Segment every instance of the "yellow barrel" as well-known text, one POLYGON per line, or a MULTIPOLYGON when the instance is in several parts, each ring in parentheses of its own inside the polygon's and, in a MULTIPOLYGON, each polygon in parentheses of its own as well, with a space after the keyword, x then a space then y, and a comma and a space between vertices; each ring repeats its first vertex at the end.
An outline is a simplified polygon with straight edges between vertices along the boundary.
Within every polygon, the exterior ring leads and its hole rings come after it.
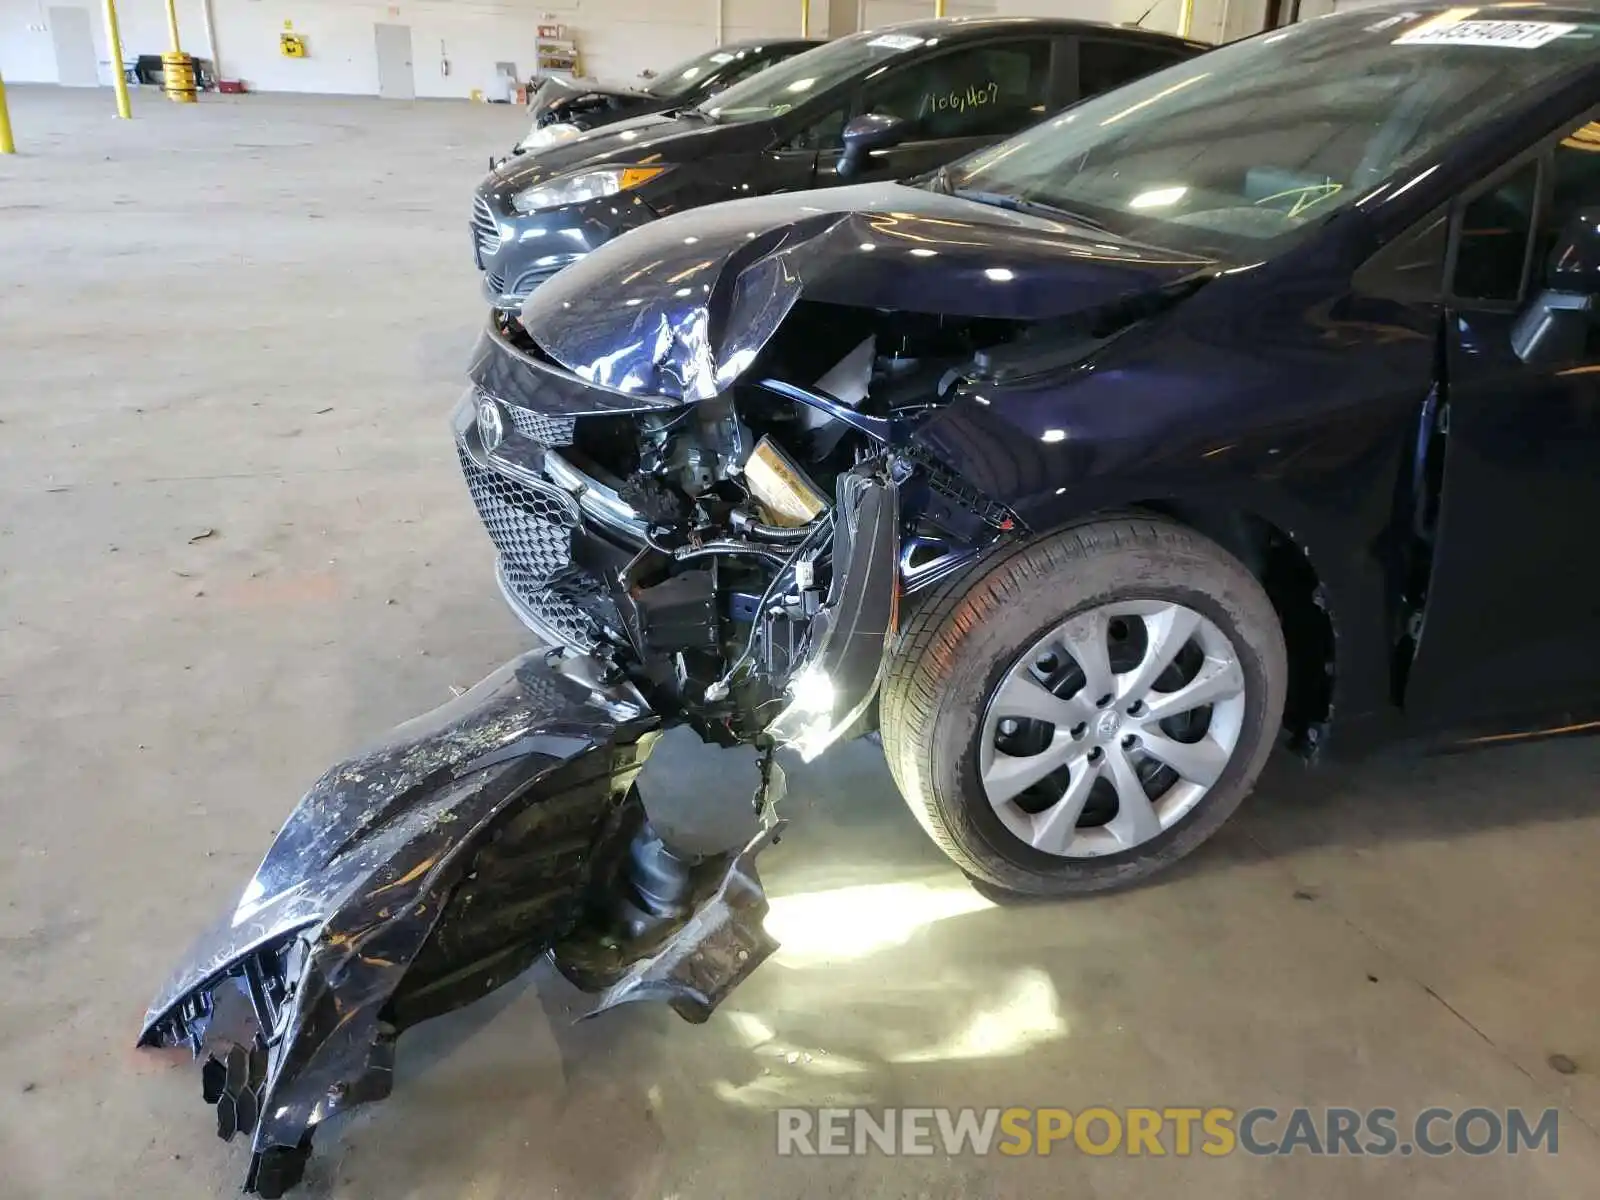
POLYGON ((169 52, 162 53, 163 71, 163 89, 170 100, 181 103, 196 103, 196 76, 194 60, 184 52, 169 52))

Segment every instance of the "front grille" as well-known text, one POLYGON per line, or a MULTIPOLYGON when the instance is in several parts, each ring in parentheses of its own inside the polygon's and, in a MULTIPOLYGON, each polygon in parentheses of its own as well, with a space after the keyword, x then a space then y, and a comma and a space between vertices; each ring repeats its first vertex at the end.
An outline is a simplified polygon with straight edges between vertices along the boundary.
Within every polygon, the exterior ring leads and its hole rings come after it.
POLYGON ((599 627, 579 602, 603 590, 599 582, 572 565, 571 538, 582 521, 575 499, 552 485, 536 488, 480 467, 458 445, 458 454, 471 497, 500 557, 500 573, 514 599, 536 623, 559 641, 588 652, 599 643, 599 627))
POLYGON ((600 644, 598 623, 587 613, 584 601, 597 599, 602 591, 599 581, 581 570, 573 569, 545 585, 533 584, 524 573, 502 560, 501 575, 508 589, 541 629, 557 643, 590 653, 600 644))
POLYGON ((554 416, 506 404, 505 410, 509 413, 513 427, 521 435, 546 446, 559 447, 572 445, 576 418, 554 416))
POLYGON ((571 565, 571 531, 582 521, 575 499, 551 485, 538 490, 478 466, 458 447, 469 490, 489 534, 502 556, 519 570, 530 584, 546 582, 571 565))
POLYGON ((486 200, 480 195, 474 195, 473 202, 472 227, 480 257, 492 256, 500 250, 501 240, 498 224, 486 200))
POLYGON ((487 290, 497 297, 505 295, 505 277, 503 273, 491 270, 487 272, 485 282, 487 290))

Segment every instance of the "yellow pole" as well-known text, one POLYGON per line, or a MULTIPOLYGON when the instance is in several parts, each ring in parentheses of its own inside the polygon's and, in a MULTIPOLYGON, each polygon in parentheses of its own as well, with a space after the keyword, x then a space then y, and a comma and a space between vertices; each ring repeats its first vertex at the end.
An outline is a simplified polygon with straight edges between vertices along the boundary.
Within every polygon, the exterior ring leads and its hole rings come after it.
POLYGON ((110 54, 118 118, 131 119, 131 107, 123 64, 123 52, 114 0, 104 0, 104 18, 110 54))
POLYGON ((3 78, 0 78, 0 154, 16 154, 16 149, 7 104, 3 78))
POLYGON ((946 14, 946 0, 935 0, 935 16, 943 18, 946 14))
POLYGON ((192 61, 182 50, 179 37, 175 0, 166 0, 166 11, 171 50, 163 55, 163 88, 170 100, 181 103, 196 103, 196 73, 192 61))
MULTIPOLYGON (((1178 32, 1181 37, 1190 38, 1193 18, 1194 0, 1181 0, 1180 23, 1178 32)), ((937 0, 942 6, 944 0, 937 0)))
POLYGON ((809 37, 809 0, 801 0, 801 37, 809 37))

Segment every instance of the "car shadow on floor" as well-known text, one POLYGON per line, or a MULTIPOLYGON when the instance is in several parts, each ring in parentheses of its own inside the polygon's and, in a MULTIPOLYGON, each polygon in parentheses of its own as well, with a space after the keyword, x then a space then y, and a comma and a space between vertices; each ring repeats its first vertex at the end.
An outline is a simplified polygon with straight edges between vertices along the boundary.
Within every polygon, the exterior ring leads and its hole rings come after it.
MULTIPOLYGON (((1405 839, 1436 841, 1505 827, 1582 818, 1597 810, 1593 780, 1600 775, 1600 738, 1571 738, 1453 753, 1396 752, 1352 763, 1310 766, 1284 751, 1273 758, 1239 813, 1219 835, 1172 870, 1186 873, 1223 869, 1236 862, 1288 856, 1315 848, 1364 847, 1405 839)), ((822 884, 831 876, 859 877, 870 866, 886 873, 934 870, 946 861, 923 832, 897 791, 878 747, 864 739, 835 748, 814 764, 784 758, 791 792, 784 811, 794 822, 787 842, 768 857, 784 860, 784 871, 822 884)), ((648 806, 663 826, 685 834, 694 845, 710 849, 737 844, 754 826, 748 811, 756 774, 754 753, 702 747, 686 730, 669 734, 640 783, 648 806)))
MULTIPOLYGON (((430 1195, 447 1188, 484 1194, 691 1195, 696 1163, 717 1155, 719 1195, 748 1172, 748 1195, 852 1194, 875 1183, 874 1166, 785 1163, 782 1188, 762 1175, 780 1105, 921 1104, 958 1092, 964 1103, 1014 1103, 1018 1090, 1177 1068, 1141 1041, 1124 1037, 1176 969, 1200 1010, 1227 1013, 1239 981, 1259 970, 1264 948, 1321 928, 1328 959, 1256 979, 1269 1004, 1290 1012, 1350 976, 1364 989, 1364 941, 1315 922, 1315 906, 1288 905, 1289 881, 1251 868, 1308 849, 1369 846, 1399 838, 1439 842, 1511 825, 1569 820, 1588 814, 1600 743, 1565 742, 1454 756, 1377 759, 1337 770, 1309 771, 1292 760, 1274 761, 1240 818, 1178 868, 1132 893, 1005 911, 977 892, 935 849, 896 794, 877 746, 858 741, 811 765, 790 763, 792 833, 760 863, 773 901, 768 926, 784 947, 702 1027, 689 1027, 662 1005, 636 1005, 580 1022, 592 1002, 543 964, 473 1006, 408 1032, 402 1040, 395 1098, 322 1134, 308 1195, 430 1195), (1255 914, 1218 941, 1218 922, 1244 904, 1255 914)), ((740 841, 750 826, 755 756, 710 748, 682 730, 668 735, 642 785, 656 821, 711 848, 740 841)), ((973 1183, 971 1196, 1026 1195, 1050 1184, 1008 1164, 1009 1175, 973 1183)), ((1225 1014, 1215 1029, 1167 1030, 1162 1037, 1186 1039, 1203 1080, 1205 1042, 1231 1029, 1225 1014)))

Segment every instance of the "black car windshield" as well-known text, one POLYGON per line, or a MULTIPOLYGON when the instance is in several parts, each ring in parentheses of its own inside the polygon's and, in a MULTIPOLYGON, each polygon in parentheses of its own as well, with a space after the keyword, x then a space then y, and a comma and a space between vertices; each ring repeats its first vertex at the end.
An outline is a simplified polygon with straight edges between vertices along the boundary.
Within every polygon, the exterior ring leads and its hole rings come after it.
POLYGON ((814 95, 926 43, 922 37, 888 29, 850 35, 798 55, 732 86, 701 108, 718 121, 739 122, 779 117, 814 95))
POLYGON ((1289 242, 1381 184, 1405 187, 1409 172, 1453 139, 1501 114, 1529 89, 1600 57, 1600 26, 1543 16, 1549 9, 1519 6, 1428 14, 1378 9, 1336 15, 1237 42, 1090 100, 1009 141, 956 163, 936 179, 936 186, 985 202, 1077 214, 1115 234, 1185 249, 1238 255, 1289 242), (1486 19, 1501 13, 1515 20, 1486 19))
POLYGON ((675 98, 684 95, 707 77, 737 57, 738 51, 717 49, 681 63, 659 74, 644 90, 652 95, 664 98, 675 98))

